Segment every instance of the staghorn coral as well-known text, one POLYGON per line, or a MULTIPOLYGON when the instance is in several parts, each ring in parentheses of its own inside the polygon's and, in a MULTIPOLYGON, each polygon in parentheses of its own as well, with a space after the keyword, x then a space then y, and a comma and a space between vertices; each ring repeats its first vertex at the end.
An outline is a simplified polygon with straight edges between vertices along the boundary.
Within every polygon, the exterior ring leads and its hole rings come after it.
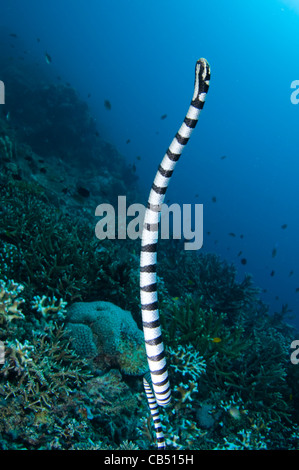
POLYGON ((167 289, 170 295, 184 297, 190 293, 195 300, 200 298, 202 307, 208 310, 212 309, 217 314, 224 312, 228 314, 228 321, 233 324, 234 319, 239 317, 241 313, 247 311, 258 299, 259 289, 253 285, 252 279, 250 275, 246 275, 241 283, 236 280, 237 271, 235 266, 222 259, 214 253, 201 253, 197 255, 192 254, 183 250, 181 242, 172 241, 167 249, 163 250, 164 244, 161 239, 161 257, 159 271, 164 280, 167 289))
POLYGON ((3 419, 0 423, 1 438, 0 443, 0 448, 22 448, 26 449, 41 448, 65 448, 71 445, 69 440, 84 431, 86 423, 78 421, 74 422, 73 410, 79 405, 73 403, 72 397, 79 387, 89 379, 90 375, 86 362, 78 357, 70 347, 63 328, 56 325, 46 328, 46 333, 36 332, 31 339, 20 342, 16 338, 6 342, 5 355, 5 363, 0 369, 0 399, 3 419), (57 446, 54 445, 55 435, 57 439, 57 446))
POLYGON ((1 388, 1 394, 7 399, 12 396, 18 396, 20 402, 25 409, 32 409, 36 411, 46 408, 51 408, 51 403, 55 398, 63 396, 68 396, 74 386, 84 383, 88 375, 84 369, 86 365, 82 359, 79 359, 69 346, 69 342, 66 338, 63 328, 55 326, 48 328, 48 333, 34 337, 30 343, 27 339, 22 345, 17 339, 7 342, 5 354, 6 359, 4 365, 0 371, 0 377, 4 377, 7 380, 1 388))
POLYGON ((14 281, 10 281, 6 283, 0 280, 0 324, 8 322, 9 323, 15 319, 24 319, 25 317, 19 307, 24 301, 22 298, 19 298, 20 293, 23 291, 24 287, 23 285, 15 283, 14 281))
MULTIPOLYGON (((14 278, 18 271, 21 263, 20 254, 18 248, 14 245, 5 241, 0 240, 0 261, 1 277, 6 280, 14 278)), ((1 213, 1 207, 0 209, 0 215, 1 213)))
POLYGON ((37 184, 10 180, 6 181, 0 187, 0 197, 3 209, 1 213, 0 224, 0 247, 3 251, 0 257, 0 270, 6 278, 18 278, 26 287, 26 294, 62 298, 67 301, 95 299, 99 292, 107 299, 114 301, 118 300, 122 307, 137 308, 138 288, 136 284, 136 271, 138 260, 132 255, 126 257, 127 250, 117 241, 105 240, 100 242, 94 235, 94 225, 80 218, 74 218, 62 212, 50 203, 44 191, 37 184), (133 296, 126 295, 129 290, 133 296))
POLYGON ((65 308, 67 304, 62 298, 58 300, 55 296, 51 299, 47 298, 45 295, 41 297, 36 295, 33 300, 32 307, 34 309, 41 314, 42 319, 43 319, 49 323, 49 317, 51 317, 51 322, 53 318, 53 313, 57 317, 55 318, 64 319, 66 312, 65 308))
POLYGON ((196 301, 189 294, 185 299, 168 305, 167 316, 169 324, 166 330, 166 340, 170 345, 185 344, 189 341, 206 362, 206 372, 199 380, 201 385, 199 388, 201 400, 216 392, 221 391, 221 400, 229 400, 234 393, 238 392, 245 404, 253 410, 259 411, 259 403, 263 400, 265 419, 274 420, 281 423, 288 421, 290 411, 287 400, 290 390, 286 381, 288 361, 287 351, 290 343, 289 334, 285 336, 271 325, 272 319, 263 312, 263 316, 257 311, 255 316, 254 327, 251 322, 251 310, 240 312, 240 316, 234 329, 227 320, 227 314, 220 314, 202 307, 202 302, 201 298, 196 301), (215 343, 213 337, 221 341, 215 343), (264 393, 267 384, 267 394, 264 393))
MULTIPOLYGON (((91 364, 78 356, 71 347, 69 335, 63 325, 59 326, 53 322, 53 318, 62 319, 59 311, 64 302, 53 303, 43 297, 30 302, 31 309, 39 305, 44 311, 44 317, 40 311, 40 320, 30 317, 26 323, 31 325, 31 334, 27 333, 27 339, 21 340, 17 339, 22 329, 7 328, 7 324, 0 325, 5 341, 5 362, 0 368, 0 401, 2 417, 0 421, 0 449, 58 449, 79 448, 82 441, 89 441, 89 448, 111 448, 116 448, 123 439, 132 439, 137 425, 132 418, 136 412, 138 403, 136 397, 122 379, 120 372, 113 369, 100 377, 94 375, 96 371, 91 364)), ((25 322, 15 322, 18 325, 25 322)))
MULTIPOLYGON (((295 332, 283 322, 283 315, 269 315, 267 307, 257 298, 257 290, 252 286, 249 276, 240 285, 234 281, 235 269, 220 261, 219 257, 208 255, 194 256, 193 261, 187 254, 179 253, 177 269, 170 271, 166 270, 163 274, 165 285, 170 290, 169 279, 172 280, 171 293, 176 294, 174 287, 181 286, 183 294, 179 297, 163 299, 161 320, 166 344, 174 349, 180 345, 185 346, 190 342, 206 363, 206 372, 195 381, 179 383, 177 376, 173 381, 176 414, 183 412, 189 421, 189 407, 200 410, 205 406, 210 408, 211 416, 211 426, 206 429, 205 442, 199 439, 192 442, 192 448, 213 448, 220 442, 237 442, 241 445, 238 436, 243 436, 243 448, 260 448, 261 444, 273 449, 295 442, 290 438, 292 432, 293 412, 297 405, 291 397, 294 384, 290 382, 289 346, 295 332), (181 266, 187 266, 185 278, 181 272, 181 266), (225 415, 222 403, 230 404, 225 415), (238 404, 233 405, 235 395, 238 394, 238 404)), ((184 444, 181 437, 175 430, 180 427, 178 419, 166 417, 176 437, 171 445, 177 448, 184 444)), ((171 361, 175 360, 172 354, 170 358, 170 372, 174 370, 171 366, 171 361)))
POLYGON ((206 363, 203 358, 195 349, 190 343, 189 345, 185 346, 180 345, 175 349, 168 347, 167 352, 169 357, 170 367, 173 368, 174 372, 179 373, 184 377, 185 375, 189 374, 192 379, 195 380, 206 370, 206 363))
POLYGON ((118 366, 124 374, 137 375, 143 374, 147 369, 147 363, 145 354, 143 334, 138 328, 130 313, 111 303, 112 302, 96 301, 94 302, 79 302, 75 303, 68 308, 68 312, 66 320, 66 325, 73 340, 73 346, 76 352, 83 357, 96 357, 99 364, 104 368, 108 366, 118 366))
MULTIPOLYGON (((188 448, 195 449, 205 435, 205 430, 201 430, 194 419, 194 407, 198 398, 198 383, 201 376, 205 374, 206 366, 205 362, 191 344, 185 346, 171 347, 167 347, 167 355, 169 366, 169 375, 170 381, 173 385, 172 406, 171 413, 168 408, 162 408, 160 412, 162 418, 161 423, 165 436, 167 447, 174 449, 184 449, 188 448)), ((145 413, 139 421, 138 430, 140 441, 138 439, 138 445, 142 448, 148 448, 148 446, 155 446, 152 430, 152 422, 150 416, 147 419, 145 413)))

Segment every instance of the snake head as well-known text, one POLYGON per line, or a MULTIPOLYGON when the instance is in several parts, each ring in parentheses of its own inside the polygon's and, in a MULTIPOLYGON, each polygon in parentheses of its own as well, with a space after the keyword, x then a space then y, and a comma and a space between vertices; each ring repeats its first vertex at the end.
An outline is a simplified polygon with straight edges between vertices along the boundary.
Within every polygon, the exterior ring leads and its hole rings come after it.
POLYGON ((196 63, 195 70, 195 75, 194 94, 192 100, 192 105, 197 108, 202 109, 205 101, 206 94, 209 88, 210 74, 210 66, 207 60, 201 57, 196 63))

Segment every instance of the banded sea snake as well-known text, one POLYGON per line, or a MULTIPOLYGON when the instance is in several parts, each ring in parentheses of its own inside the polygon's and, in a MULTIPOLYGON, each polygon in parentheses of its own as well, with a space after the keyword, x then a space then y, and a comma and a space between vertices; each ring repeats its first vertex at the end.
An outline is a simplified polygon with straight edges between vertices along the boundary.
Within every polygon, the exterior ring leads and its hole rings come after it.
POLYGON ((143 381, 144 387, 153 421, 157 438, 157 446, 161 449, 165 448, 165 441, 161 426, 159 414, 158 405, 165 406, 170 402, 171 394, 164 348, 159 317, 156 270, 158 233, 161 208, 169 182, 173 173, 174 168, 196 125, 209 88, 210 72, 209 63, 202 58, 196 62, 195 73, 194 94, 186 116, 181 126, 170 145, 159 167, 152 185, 145 214, 141 240, 140 269, 140 292, 142 319, 146 351, 150 374, 145 374, 143 381))

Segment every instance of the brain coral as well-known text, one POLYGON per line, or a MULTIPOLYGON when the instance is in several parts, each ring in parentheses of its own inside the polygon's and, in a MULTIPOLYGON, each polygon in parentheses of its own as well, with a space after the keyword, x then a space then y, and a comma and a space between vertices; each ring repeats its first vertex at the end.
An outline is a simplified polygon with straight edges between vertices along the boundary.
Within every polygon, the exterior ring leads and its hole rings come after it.
POLYGON ((78 302, 71 305, 67 310, 66 327, 73 341, 73 346, 78 355, 85 357, 94 358, 99 365, 103 368, 114 367, 119 367, 122 372, 133 375, 140 375, 146 372, 148 368, 146 358, 143 334, 132 317, 130 312, 124 310, 110 302, 100 301, 93 302, 78 302))

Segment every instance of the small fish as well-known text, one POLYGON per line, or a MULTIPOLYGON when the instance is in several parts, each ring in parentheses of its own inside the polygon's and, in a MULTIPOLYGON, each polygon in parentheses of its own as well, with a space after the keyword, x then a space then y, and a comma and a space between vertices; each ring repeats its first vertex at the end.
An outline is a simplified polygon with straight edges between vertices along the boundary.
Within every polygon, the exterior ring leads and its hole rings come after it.
POLYGON ((270 274, 271 278, 272 277, 275 275, 275 271, 273 269, 270 274))
POLYGON ((235 233, 231 232, 228 234, 228 235, 232 237, 236 237, 235 233))
POLYGON ((240 238, 243 239, 244 237, 244 235, 242 234, 240 234, 240 238))
POLYGON ((195 198, 198 198, 199 196, 199 194, 195 194, 195 198))
POLYGON ((50 64, 52 61, 52 59, 50 55, 46 52, 45 55, 45 59, 47 64, 50 64))
POLYGON ((272 251, 272 258, 274 258, 276 256, 277 252, 277 250, 275 246, 272 251))
POLYGON ((17 34, 13 33, 10 33, 9 36, 15 38, 17 38, 17 34))
POLYGON ((281 225, 282 230, 283 229, 286 229, 287 228, 287 224, 285 224, 281 225))
POLYGON ((11 117, 10 112, 10 111, 6 114, 5 119, 8 121, 10 121, 10 115, 11 117))
POLYGON ((232 416, 231 417, 236 420, 240 420, 241 419, 241 415, 240 410, 236 407, 231 407, 228 409, 228 413, 232 416))
POLYGON ((215 203, 216 203, 217 200, 215 196, 212 197, 212 202, 215 203))
POLYGON ((215 338, 210 338, 211 341, 215 343, 219 343, 223 340, 219 337, 213 337, 215 338))
POLYGON ((81 186, 79 186, 78 188, 77 186, 77 191, 79 195, 86 198, 90 196, 90 191, 87 189, 81 186))
POLYGON ((242 258, 241 260, 241 264, 246 265, 247 263, 247 262, 246 258, 242 258))
POLYGON ((238 256, 237 254, 238 257, 241 256, 242 252, 243 251, 239 251, 238 256))
POLYGON ((132 170, 135 174, 136 170, 136 166, 134 162, 132 165, 132 170))
POLYGON ((299 287, 295 289, 295 292, 298 293, 299 291, 299 287))
POLYGON ((96 137, 99 137, 99 132, 97 130, 95 133, 96 137))
POLYGON ((90 98, 91 97, 91 93, 88 93, 87 98, 90 98))
POLYGON ((111 104, 109 100, 105 100, 104 103, 104 105, 107 110, 111 110, 111 104))
POLYGON ((226 155, 224 155, 219 158, 222 160, 224 160, 226 157, 226 155))
POLYGON ((136 160, 140 161, 141 160, 141 156, 139 154, 137 157, 136 155, 136 160))
POLYGON ((128 144, 132 141, 130 139, 127 139, 126 144, 128 144))
POLYGON ((40 42, 40 38, 39 37, 36 39, 39 44, 40 42))
POLYGON ((179 300, 179 297, 173 297, 172 300, 176 302, 179 300))
POLYGON ((289 277, 291 277, 294 273, 294 272, 292 269, 289 273, 289 277))
POLYGON ((161 117, 161 120, 163 120, 167 118, 167 114, 163 114, 161 117))

